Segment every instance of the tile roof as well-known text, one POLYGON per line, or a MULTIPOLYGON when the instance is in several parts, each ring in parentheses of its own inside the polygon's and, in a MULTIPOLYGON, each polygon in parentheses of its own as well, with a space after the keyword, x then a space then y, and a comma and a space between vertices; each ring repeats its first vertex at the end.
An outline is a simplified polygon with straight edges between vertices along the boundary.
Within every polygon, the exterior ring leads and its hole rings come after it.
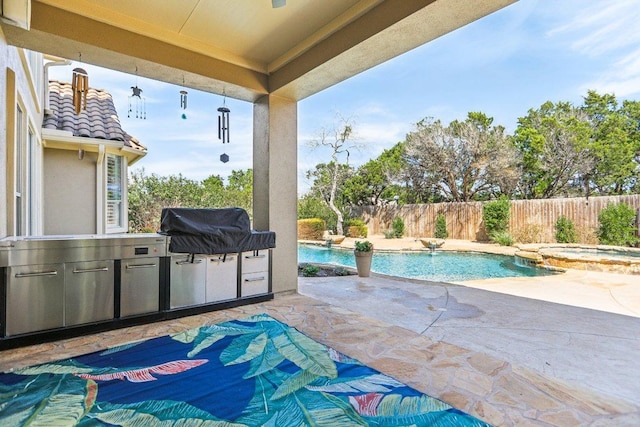
POLYGON ((43 128, 69 131, 75 136, 109 140, 114 141, 122 141, 124 145, 141 151, 146 151, 146 147, 122 129, 111 94, 103 90, 90 88, 87 95, 87 109, 76 115, 72 100, 72 84, 56 81, 49 81, 50 114, 45 114, 43 128))

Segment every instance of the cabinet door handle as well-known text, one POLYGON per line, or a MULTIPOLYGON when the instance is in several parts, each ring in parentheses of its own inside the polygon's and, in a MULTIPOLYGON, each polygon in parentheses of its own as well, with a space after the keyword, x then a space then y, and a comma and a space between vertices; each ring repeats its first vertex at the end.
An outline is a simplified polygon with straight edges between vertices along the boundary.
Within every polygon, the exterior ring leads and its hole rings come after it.
POLYGON ((211 257, 210 262, 218 262, 218 263, 222 262, 234 261, 235 258, 233 257, 226 257, 226 260, 222 261, 224 260, 221 258, 212 258, 211 257))
POLYGON ((202 259, 196 259, 192 261, 187 260, 181 261, 176 261, 176 264, 179 265, 196 264, 202 263, 202 259))
POLYGON ((98 268, 82 269, 78 269, 74 268, 73 273, 81 273, 100 272, 104 272, 109 271, 109 268, 107 267, 96 267, 98 268))
POLYGON ((265 278, 264 276, 260 276, 262 277, 248 278, 244 279, 245 282, 256 282, 265 280, 265 278))
POLYGON ((153 263, 149 264, 139 264, 131 265, 127 264, 125 268, 128 269, 147 268, 152 268, 156 267, 157 264, 153 263))
POLYGON ((55 276, 57 275, 57 271, 52 271, 33 272, 29 273, 19 273, 15 274, 15 278, 24 278, 28 277, 45 276, 55 276))
POLYGON ((267 256, 265 255, 251 255, 249 256, 245 256, 245 259, 251 259, 264 258, 267 256))

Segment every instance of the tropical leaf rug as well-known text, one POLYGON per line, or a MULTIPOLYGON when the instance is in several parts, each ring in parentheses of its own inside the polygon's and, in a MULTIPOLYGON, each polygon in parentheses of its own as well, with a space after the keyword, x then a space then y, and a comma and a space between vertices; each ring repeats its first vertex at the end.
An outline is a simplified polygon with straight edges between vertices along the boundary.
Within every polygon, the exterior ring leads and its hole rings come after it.
POLYGON ((21 369, 0 375, 0 426, 40 425, 45 426, 275 426, 488 426, 482 422, 438 400, 428 396, 313 340, 291 327, 263 314, 240 320, 200 327, 175 335, 152 339, 78 357, 21 369))

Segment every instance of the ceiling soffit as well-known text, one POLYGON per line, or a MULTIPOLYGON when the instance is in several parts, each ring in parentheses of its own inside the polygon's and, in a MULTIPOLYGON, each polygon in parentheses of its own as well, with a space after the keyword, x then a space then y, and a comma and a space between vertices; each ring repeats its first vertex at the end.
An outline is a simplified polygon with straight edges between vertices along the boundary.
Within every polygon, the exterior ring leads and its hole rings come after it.
POLYGON ((139 75, 171 83, 203 90, 253 102, 268 93, 298 100, 302 99, 512 3, 514 0, 366 0, 332 0, 312 1, 290 0, 284 8, 272 9, 270 0, 102 0, 32 0, 31 31, 2 23, 3 32, 10 44, 76 60, 82 55, 82 61, 132 74, 137 71, 139 75))
POLYGON ((347 0, 291 1, 283 8, 273 9, 269 0, 164 0, 160 3, 156 0, 35 0, 34 3, 40 3, 135 33, 156 39, 264 73, 313 44, 385 0, 347 0))

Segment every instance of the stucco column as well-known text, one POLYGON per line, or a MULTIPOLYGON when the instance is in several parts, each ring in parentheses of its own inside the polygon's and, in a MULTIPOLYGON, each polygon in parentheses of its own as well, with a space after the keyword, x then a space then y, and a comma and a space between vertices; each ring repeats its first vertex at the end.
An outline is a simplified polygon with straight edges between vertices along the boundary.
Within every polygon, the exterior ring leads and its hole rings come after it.
POLYGON ((254 176, 253 199, 253 227, 257 230, 270 230, 276 233, 276 247, 273 251, 273 292, 297 290, 297 101, 278 97, 271 95, 266 95, 254 103, 253 140, 253 172, 254 176))

